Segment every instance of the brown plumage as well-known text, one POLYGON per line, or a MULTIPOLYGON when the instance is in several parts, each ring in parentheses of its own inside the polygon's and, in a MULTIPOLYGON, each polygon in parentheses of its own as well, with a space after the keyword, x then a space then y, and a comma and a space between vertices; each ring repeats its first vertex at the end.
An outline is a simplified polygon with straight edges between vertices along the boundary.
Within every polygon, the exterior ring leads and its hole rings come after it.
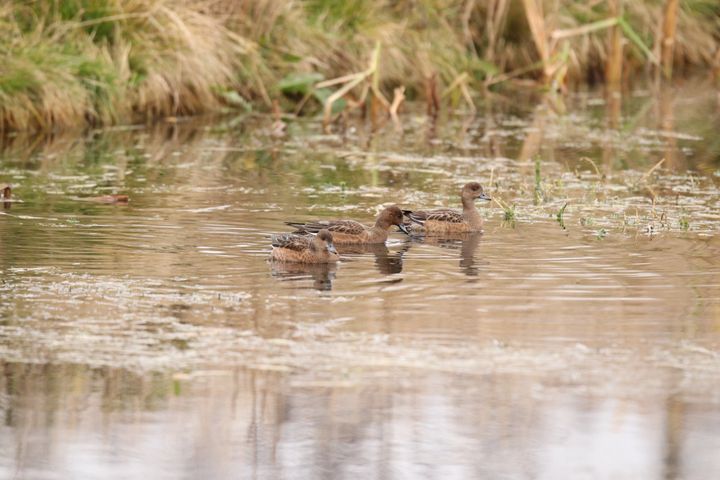
POLYGON ((308 236, 304 236, 292 234, 277 234, 272 236, 272 244, 271 259, 284 262, 309 263, 331 263, 339 260, 339 256, 333 244, 333 236, 329 231, 322 229, 316 235, 308 236))
POLYGON ((483 221, 475 205, 474 200, 479 199, 488 201, 492 199, 485 194, 481 185, 475 181, 462 186, 461 197, 463 208, 462 212, 449 209, 440 209, 425 211, 421 210, 417 211, 403 210, 404 215, 414 224, 412 228, 429 233, 458 233, 482 231, 483 221))
POLYGON ((399 207, 393 205, 385 208, 379 215, 373 227, 368 227, 354 220, 325 220, 305 223, 299 222, 285 222, 297 229, 295 233, 302 234, 314 233, 324 229, 332 233, 334 244, 369 244, 384 243, 387 239, 389 229, 396 224, 403 232, 408 233, 403 223, 403 214, 399 207))

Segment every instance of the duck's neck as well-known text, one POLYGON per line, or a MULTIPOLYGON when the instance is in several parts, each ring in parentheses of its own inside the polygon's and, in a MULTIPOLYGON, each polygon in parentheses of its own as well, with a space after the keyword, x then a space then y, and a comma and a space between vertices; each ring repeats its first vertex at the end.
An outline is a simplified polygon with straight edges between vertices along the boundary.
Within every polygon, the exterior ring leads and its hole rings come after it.
POLYGON ((378 218, 373 227, 369 230, 368 235, 368 239, 373 243, 386 241, 388 237, 388 232, 392 224, 389 222, 380 218, 378 218))
POLYGON ((385 232, 391 228, 392 224, 385 219, 381 217, 376 220, 376 221, 373 227, 374 230, 385 232))
POLYGON ((469 199, 464 197, 462 198, 463 212, 463 216, 473 229, 481 229, 483 224, 482 218, 474 202, 474 199, 469 199))

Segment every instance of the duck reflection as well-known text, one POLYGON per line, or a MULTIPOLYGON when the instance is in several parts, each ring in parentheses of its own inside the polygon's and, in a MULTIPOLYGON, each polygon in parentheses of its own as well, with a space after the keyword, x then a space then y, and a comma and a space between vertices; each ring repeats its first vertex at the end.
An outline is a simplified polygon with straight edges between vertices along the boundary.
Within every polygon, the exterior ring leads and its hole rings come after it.
POLYGON ((449 249, 460 250, 460 261, 459 265, 462 272, 468 276, 478 276, 481 267, 485 262, 480 262, 476 260, 475 255, 480 243, 482 232, 469 232, 467 233, 450 233, 439 235, 421 235, 413 236, 412 241, 449 249))
POLYGON ((336 263, 320 264, 286 263, 281 262, 271 262, 272 267, 271 272, 272 276, 283 281, 304 281, 310 279, 313 281, 312 288, 321 291, 328 291, 332 290, 333 282, 335 278, 337 267, 336 263))
POLYGON ((402 272, 403 264, 403 255, 407 252, 410 247, 410 242, 405 242, 399 250, 392 251, 384 244, 356 244, 336 245, 338 252, 341 256, 348 255, 360 255, 372 253, 375 257, 375 266, 381 274, 388 275, 396 274, 402 272))

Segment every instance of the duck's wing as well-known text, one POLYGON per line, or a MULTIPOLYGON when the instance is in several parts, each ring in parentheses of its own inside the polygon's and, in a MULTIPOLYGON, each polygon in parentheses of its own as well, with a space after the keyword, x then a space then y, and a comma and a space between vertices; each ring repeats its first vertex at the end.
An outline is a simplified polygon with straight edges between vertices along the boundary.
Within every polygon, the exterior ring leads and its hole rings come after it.
POLYGON ((297 229, 296 233, 318 233, 321 229, 326 229, 333 233, 339 233, 349 235, 358 235, 363 233, 367 229, 364 225, 356 221, 350 220, 334 220, 326 221, 318 221, 305 223, 297 222, 287 222, 285 223, 297 229))
POLYGON ((428 221, 433 221, 449 223, 462 223, 464 220, 462 213, 455 210, 447 209, 436 209, 438 210, 422 211, 424 210, 413 211, 405 210, 403 211, 404 215, 412 221, 423 226, 428 221))
POLYGON ((302 251, 308 248, 311 240, 307 237, 294 234, 273 234, 271 238, 272 247, 284 248, 297 251, 302 251))

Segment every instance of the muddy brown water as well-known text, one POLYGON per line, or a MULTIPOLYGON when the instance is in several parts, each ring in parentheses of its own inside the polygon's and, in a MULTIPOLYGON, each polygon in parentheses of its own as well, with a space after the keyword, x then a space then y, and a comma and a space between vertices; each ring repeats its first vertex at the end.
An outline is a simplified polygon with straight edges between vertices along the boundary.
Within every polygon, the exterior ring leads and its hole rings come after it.
POLYGON ((11 138, 0 156, 0 186, 13 185, 13 197, 0 210, 0 478, 713 478, 720 475, 720 205, 720 109, 716 92, 702 84, 666 92, 639 91, 610 106, 599 93, 575 94, 563 104, 547 98, 482 103, 477 115, 445 115, 435 124, 422 115, 406 111, 400 133, 389 124, 374 134, 360 120, 328 135, 314 119, 289 121, 285 139, 272 136, 272 121, 256 115, 237 119, 195 120, 151 128, 120 128, 50 139, 11 138), (484 235, 414 238, 394 232, 385 247, 346 250, 337 267, 268 264, 269 233, 285 231, 283 220, 350 217, 370 223, 381 205, 457 206, 459 186, 475 179, 514 214, 505 213, 498 203, 479 204, 487 222, 484 235), (128 194, 128 205, 97 201, 111 194, 128 194))

